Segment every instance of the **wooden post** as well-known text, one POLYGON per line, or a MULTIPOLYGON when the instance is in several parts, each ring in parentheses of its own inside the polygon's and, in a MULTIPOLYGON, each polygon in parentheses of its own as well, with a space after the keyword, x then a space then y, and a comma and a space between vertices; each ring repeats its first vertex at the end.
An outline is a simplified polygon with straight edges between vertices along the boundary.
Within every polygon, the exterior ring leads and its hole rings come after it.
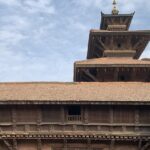
POLYGON ((38 108, 37 109, 38 118, 37 121, 37 130, 40 131, 40 126, 42 122, 42 112, 40 107, 38 108))
POLYGON ((61 106, 61 116, 62 122, 64 125, 65 121, 65 113, 64 106, 61 106))
POLYGON ((37 142, 37 150, 42 150, 42 143, 41 139, 38 139, 37 142))
POLYGON ((138 150, 141 150, 142 146, 142 140, 140 138, 138 145, 138 150))
POLYGON ((64 139, 63 150, 67 150, 67 141, 68 140, 64 139))
POLYGON ((114 81, 118 81, 118 68, 114 68, 114 81))
POLYGON ((13 150, 18 150, 17 140, 15 139, 13 139, 13 150))
POLYGON ((113 51, 114 49, 114 42, 113 44, 114 40, 112 35, 110 41, 110 46, 112 49, 113 51))
POLYGON ((110 150, 114 150, 115 140, 116 139, 112 139, 111 142, 110 146, 110 150))
POLYGON ((87 139, 87 150, 91 150, 91 140, 89 139, 87 139))
POLYGON ((84 108, 84 121, 87 125, 88 123, 88 110, 87 106, 85 107, 84 108))
POLYGON ((110 106, 109 112, 110 116, 110 125, 111 123, 110 131, 113 131, 113 108, 110 106))
POLYGON ((135 131, 139 131, 139 125, 138 127, 139 123, 139 112, 138 108, 136 108, 135 113, 135 131))
POLYGON ((13 127, 13 131, 14 131, 18 130, 16 128, 16 114, 17 116, 16 109, 14 108, 12 108, 12 121, 13 127))

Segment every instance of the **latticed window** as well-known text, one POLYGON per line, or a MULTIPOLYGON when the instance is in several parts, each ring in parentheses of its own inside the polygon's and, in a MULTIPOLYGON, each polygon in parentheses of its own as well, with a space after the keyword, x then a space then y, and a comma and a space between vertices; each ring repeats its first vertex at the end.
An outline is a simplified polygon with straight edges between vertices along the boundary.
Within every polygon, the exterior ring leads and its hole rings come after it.
POLYGON ((88 115, 89 121, 89 122, 94 123, 109 123, 110 121, 110 116, 109 107, 103 106, 104 107, 98 106, 91 106, 89 109, 88 115))
POLYGON ((135 121, 135 116, 134 118, 135 114, 134 116, 135 112, 134 114, 134 108, 126 107, 120 106, 122 107, 114 107, 113 114, 113 122, 116 123, 134 123, 135 121))
POLYGON ((67 120, 71 122, 76 121, 81 121, 82 117, 81 119, 81 107, 79 106, 68 106, 67 109, 67 120))

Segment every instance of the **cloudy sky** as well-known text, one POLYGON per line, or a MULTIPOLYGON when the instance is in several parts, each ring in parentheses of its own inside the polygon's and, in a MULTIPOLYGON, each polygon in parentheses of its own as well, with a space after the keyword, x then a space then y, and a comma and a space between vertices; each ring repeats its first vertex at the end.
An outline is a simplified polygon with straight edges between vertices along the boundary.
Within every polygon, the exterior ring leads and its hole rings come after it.
MULTIPOLYGON (((72 81, 73 77, 73 63, 74 61, 86 58, 89 30, 93 28, 99 29, 100 19, 100 12, 111 13, 112 0, 0 0, 0 82, 13 81, 72 81)), ((120 0, 119 5, 120 13, 129 13, 136 11, 132 25, 130 29, 150 29, 150 0, 120 0)), ((150 57, 150 44, 149 44, 143 56, 144 57, 150 57)))

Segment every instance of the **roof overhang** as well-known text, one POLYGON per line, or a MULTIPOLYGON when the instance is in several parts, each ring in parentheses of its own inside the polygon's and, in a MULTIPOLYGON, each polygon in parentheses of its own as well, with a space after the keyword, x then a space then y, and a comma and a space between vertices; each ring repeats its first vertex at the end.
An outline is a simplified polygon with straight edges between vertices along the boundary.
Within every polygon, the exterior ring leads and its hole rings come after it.
POLYGON ((97 39, 104 37, 111 38, 116 38, 121 39, 119 38, 125 37, 124 40, 129 40, 129 38, 136 39, 138 39, 135 44, 131 47, 128 49, 135 50, 136 50, 135 56, 132 58, 138 59, 141 55, 150 40, 150 30, 146 30, 130 31, 114 31, 98 30, 91 30, 90 32, 89 39, 88 50, 87 59, 96 58, 98 58, 93 54, 96 53, 98 51, 99 51, 99 55, 98 57, 103 57, 104 51, 107 50, 111 50, 112 46, 107 44, 107 47, 109 47, 109 49, 103 48, 103 49, 98 45, 96 46, 99 46, 95 48, 96 43, 97 39), (140 46, 137 46, 135 47, 136 44, 138 44, 138 42, 141 42, 140 46))
POLYGON ((113 24, 114 21, 115 23, 115 25, 125 25, 127 26, 126 30, 128 30, 130 26, 133 16, 134 16, 135 12, 134 13, 126 14, 120 14, 116 15, 108 14, 104 14, 102 11, 101 14, 101 22, 100 29, 105 30, 107 29, 108 25, 113 24))
POLYGON ((90 83, 86 82, 79 82, 75 83, 76 82, 72 83, 0 83, 0 105, 13 105, 20 104, 24 105, 31 104, 29 105, 35 104, 33 105, 46 104, 101 104, 129 104, 136 105, 141 104, 150 105, 150 83, 138 82, 133 82, 135 83, 129 82, 106 82, 108 83, 101 82, 97 83, 93 82, 90 83), (111 92, 112 94, 109 93, 111 92))

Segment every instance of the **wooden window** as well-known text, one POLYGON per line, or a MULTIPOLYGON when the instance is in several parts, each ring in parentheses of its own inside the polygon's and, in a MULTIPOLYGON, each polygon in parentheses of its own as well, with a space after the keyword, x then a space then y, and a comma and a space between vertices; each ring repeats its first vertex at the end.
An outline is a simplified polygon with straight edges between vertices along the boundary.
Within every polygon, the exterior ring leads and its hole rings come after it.
POLYGON ((89 123, 109 123, 110 121, 110 116, 109 107, 105 106, 101 107, 103 106, 91 106, 89 109, 88 115, 89 121, 89 123))
POLYGON ((42 121, 45 122, 61 122, 62 121, 62 117, 60 116, 62 116, 61 111, 61 107, 59 106, 42 106, 42 121))
POLYGON ((135 122, 135 118, 134 115, 135 117, 134 108, 127 107, 121 106, 117 106, 119 107, 114 107, 113 114, 113 122, 116 123, 134 123, 135 122))
POLYGON ((139 122, 142 124, 150 124, 150 107, 146 107, 144 108, 143 106, 141 109, 140 107, 139 114, 139 122))
POLYGON ((70 121, 81 121, 81 107, 79 106, 68 106, 67 109, 67 120, 70 121))
POLYGON ((11 110, 9 107, 8 109, 8 105, 5 109, 5 107, 0 107, 0 122, 2 123, 7 122, 11 122, 12 120, 12 115, 11 110))
POLYGON ((28 123, 33 122, 37 122, 38 116, 37 109, 35 107, 23 106, 19 106, 21 107, 17 107, 16 110, 16 121, 19 122, 30 122, 28 123))

